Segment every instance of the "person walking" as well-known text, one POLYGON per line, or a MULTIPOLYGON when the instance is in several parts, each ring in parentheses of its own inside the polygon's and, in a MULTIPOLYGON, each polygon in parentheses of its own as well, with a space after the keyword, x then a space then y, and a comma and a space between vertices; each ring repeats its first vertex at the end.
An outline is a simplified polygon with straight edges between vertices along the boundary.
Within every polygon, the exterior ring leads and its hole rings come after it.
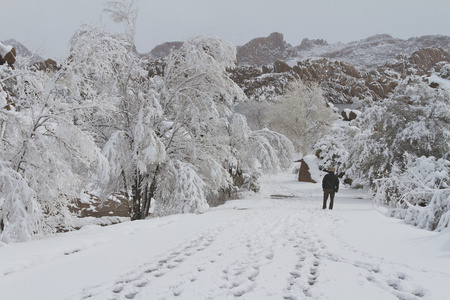
POLYGON ((335 170, 332 166, 328 170, 328 174, 325 175, 322 181, 323 195, 323 209, 326 209, 328 197, 330 197, 329 209, 332 210, 333 208, 335 193, 337 193, 339 189, 339 181, 338 177, 334 174, 335 170))

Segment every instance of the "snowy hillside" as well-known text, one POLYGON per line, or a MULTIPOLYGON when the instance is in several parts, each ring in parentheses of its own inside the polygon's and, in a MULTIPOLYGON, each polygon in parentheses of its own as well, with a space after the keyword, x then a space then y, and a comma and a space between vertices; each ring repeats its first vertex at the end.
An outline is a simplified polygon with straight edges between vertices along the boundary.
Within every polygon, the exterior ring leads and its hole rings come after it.
POLYGON ((352 103, 356 99, 362 100, 369 97, 379 101, 389 96, 401 80, 411 75, 428 75, 433 72, 438 71, 446 64, 450 63, 450 37, 437 35, 412 38, 407 40, 396 39, 386 34, 376 35, 362 40, 344 44, 343 43, 329 44, 323 40, 312 40, 304 39, 300 46, 293 47, 283 39, 283 35, 274 33, 265 38, 255 39, 237 49, 237 57, 240 65, 231 71, 231 76, 245 92, 249 99, 258 101, 265 100, 271 101, 277 96, 283 93, 286 83, 294 79, 318 83, 322 86, 327 100, 333 103, 352 103))
POLYGON ((327 41, 320 39, 314 40, 304 39, 300 45, 296 46, 292 46, 285 41, 281 33, 273 33, 266 37, 257 38, 250 41, 246 44, 238 47, 238 60, 244 64, 260 66, 273 64, 278 59, 287 60, 294 64, 298 61, 314 58, 325 58, 348 62, 360 68, 375 68, 384 65, 401 56, 408 56, 417 51, 424 48, 434 47, 449 51, 450 49, 450 37, 440 35, 416 37, 406 40, 395 38, 387 34, 379 34, 360 40, 347 43, 340 43, 328 44, 327 41))
POLYGON ((299 183, 295 174, 281 173, 275 176, 263 178, 261 194, 249 194, 243 199, 228 202, 201 215, 177 215, 102 227, 90 225, 79 231, 61 234, 37 241, 0 246, 0 287, 2 299, 235 299, 328 299, 339 300, 358 299, 377 300, 402 299, 417 300, 421 299, 448 300, 448 283, 450 279, 450 230, 439 233, 422 230, 406 225, 401 221, 383 216, 383 207, 374 207, 364 191, 341 188, 336 198, 334 210, 321 210, 321 184, 299 183), (284 199, 270 199, 272 193, 292 196, 284 199))
POLYGON ((320 43, 314 43, 309 47, 302 47, 302 45, 295 47, 297 50, 297 57, 291 60, 295 61, 310 58, 321 57, 340 60, 348 62, 360 67, 363 66, 371 68, 375 68, 383 65, 403 55, 408 56, 414 52, 423 48, 434 47, 441 48, 448 51, 450 50, 450 37, 446 36, 428 36, 416 37, 405 40, 394 38, 387 34, 379 34, 361 40, 348 43, 338 43, 334 44, 320 43))

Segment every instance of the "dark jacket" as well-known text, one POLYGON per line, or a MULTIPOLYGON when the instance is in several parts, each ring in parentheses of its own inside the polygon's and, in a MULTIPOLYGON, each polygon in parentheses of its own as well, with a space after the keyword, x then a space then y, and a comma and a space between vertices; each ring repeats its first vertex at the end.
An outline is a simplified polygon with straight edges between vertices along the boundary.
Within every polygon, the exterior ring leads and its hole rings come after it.
POLYGON ((339 181, 338 177, 333 173, 335 172, 327 172, 329 173, 325 175, 322 181, 322 188, 325 189, 333 190, 336 192, 338 192, 339 186, 339 181))

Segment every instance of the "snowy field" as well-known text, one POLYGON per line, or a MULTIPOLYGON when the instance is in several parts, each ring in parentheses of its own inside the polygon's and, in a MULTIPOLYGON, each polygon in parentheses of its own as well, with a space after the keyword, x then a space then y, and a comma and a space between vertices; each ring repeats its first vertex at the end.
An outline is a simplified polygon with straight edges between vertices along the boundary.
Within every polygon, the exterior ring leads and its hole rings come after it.
POLYGON ((301 183, 296 180, 296 175, 285 173, 263 179, 261 193, 248 195, 242 200, 230 201, 201 215, 179 215, 126 223, 105 227, 90 225, 78 231, 50 237, 37 241, 0 246, 0 299, 226 299, 351 299, 380 300, 399 299, 412 300, 425 299, 442 300, 449 299, 450 269, 450 230, 439 233, 422 230, 405 224, 401 221, 384 216, 382 208, 374 207, 364 191, 341 188, 336 197, 334 210, 321 210, 321 184, 301 183), (282 199, 271 199, 270 194, 290 195, 295 197, 282 199))

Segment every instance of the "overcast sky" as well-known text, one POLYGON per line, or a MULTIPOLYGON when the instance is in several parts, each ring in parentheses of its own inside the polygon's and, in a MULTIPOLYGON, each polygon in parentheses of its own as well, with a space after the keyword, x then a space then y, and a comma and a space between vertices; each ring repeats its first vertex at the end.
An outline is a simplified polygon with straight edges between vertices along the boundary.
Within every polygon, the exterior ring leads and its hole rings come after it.
MULTIPOLYGON (((139 0, 139 15, 137 20, 136 45, 139 52, 148 52, 156 45, 169 41, 181 41, 198 34, 218 36, 232 42, 236 45, 242 45, 254 38, 266 36, 273 32, 283 32, 286 41, 294 46, 299 44, 303 38, 324 39, 331 43, 356 41, 376 34, 387 33, 396 38, 406 39, 411 37, 440 34, 450 36, 450 0, 262 0, 139 0)), ((0 40, 15 39, 45 58, 61 59, 67 55, 68 43, 71 36, 82 24, 101 25, 109 18, 102 12, 107 0, 0 0, 0 40)))

